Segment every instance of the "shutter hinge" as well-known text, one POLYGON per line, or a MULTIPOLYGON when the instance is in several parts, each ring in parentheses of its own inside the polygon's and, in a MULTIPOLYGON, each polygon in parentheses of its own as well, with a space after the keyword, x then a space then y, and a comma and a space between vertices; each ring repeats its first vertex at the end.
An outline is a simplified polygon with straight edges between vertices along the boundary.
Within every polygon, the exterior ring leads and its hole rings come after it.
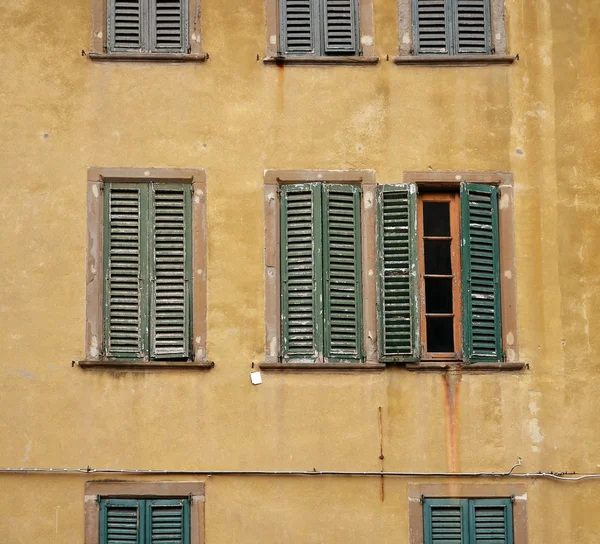
POLYGON ((421 498, 419 499, 421 504, 423 504, 425 499, 424 495, 423 494, 419 497, 421 498))
POLYGON ((192 504, 193 500, 193 495, 194 494, 190 493, 187 498, 187 501, 188 499, 190 505, 192 504))
POLYGON ((100 504, 101 500, 101 496, 100 495, 96 495, 96 499, 95 499, 98 504, 100 504))
POLYGON ((516 501, 515 495, 513 493, 510 498, 512 504, 513 502, 513 505, 516 501))

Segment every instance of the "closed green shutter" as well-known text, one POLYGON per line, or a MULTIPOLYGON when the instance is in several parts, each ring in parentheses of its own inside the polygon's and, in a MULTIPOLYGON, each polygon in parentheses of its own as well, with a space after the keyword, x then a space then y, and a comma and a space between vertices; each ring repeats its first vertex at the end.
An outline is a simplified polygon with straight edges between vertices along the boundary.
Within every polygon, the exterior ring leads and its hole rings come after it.
POLYGON ((147 0, 109 0, 108 3, 107 25, 108 29, 108 40, 109 50, 114 52, 125 51, 139 51, 144 50, 147 46, 146 42, 147 38, 146 28, 147 24, 147 0))
POLYGON ((105 355, 110 358, 133 359, 141 358, 147 350, 146 344, 148 321, 147 310, 147 245, 148 237, 147 232, 148 186, 140 184, 110 183, 105 185, 104 218, 104 246, 105 280, 104 298, 105 312, 105 355))
POLYGON ((469 501, 470 532, 470 539, 467 544, 513 544, 513 526, 512 503, 511 499, 474 499, 469 501))
POLYGON ((417 184, 402 184, 378 186, 378 227, 377 231, 378 259, 379 352, 381 361, 411 362, 418 361, 420 356, 418 276, 417 268, 416 211, 417 184))
POLYGON ((357 0, 322 0, 324 28, 324 54, 351 55, 358 55, 358 4, 357 0))
POLYGON ((281 269, 282 357, 284 361, 317 361, 318 352, 322 352, 322 298, 321 271, 322 267, 321 208, 321 186, 316 184, 302 184, 298 185, 284 185, 281 189, 281 214, 280 219, 281 269))
POLYGON ((465 499, 425 499, 423 506, 424 534, 424 544, 470 544, 468 538, 468 501, 465 499))
POLYGON ((190 507, 189 500, 185 499, 164 499, 160 500, 146 500, 146 533, 150 536, 146 539, 148 544, 190 544, 190 507))
POLYGON ((355 361, 362 360, 362 297, 360 187, 349 185, 323 184, 323 191, 323 266, 325 275, 324 290, 324 357, 330 361, 355 361))
POLYGON ((280 0, 280 28, 281 54, 288 55, 317 54, 319 43, 319 18, 318 20, 319 10, 315 7, 314 0, 280 0))
POLYGON ((455 3, 453 18, 454 16, 454 46, 456 54, 489 54, 491 50, 490 19, 490 5, 489 0, 453 0, 455 3))
POLYGON ((128 499, 101 499, 100 504, 100 544, 146 544, 145 534, 144 536, 143 512, 142 508, 144 501, 128 499))
POLYGON ((150 12, 150 24, 152 40, 151 48, 152 52, 177 53, 185 53, 187 44, 187 1, 183 0, 150 0, 151 9, 150 12))
POLYGON ((416 54, 447 54, 450 52, 451 20, 451 2, 454 0, 413 0, 413 41, 416 54))
POLYGON ((151 243, 150 276, 151 282, 150 356, 155 359, 186 358, 190 357, 191 289, 192 248, 191 243, 191 186, 175 184, 152 184, 151 189, 150 207, 151 243))
POLYGON ((463 182, 461 186, 461 249, 462 271, 463 327, 463 347, 465 360, 469 362, 497 362, 502 360, 500 285, 499 256, 498 191, 497 187, 463 182))

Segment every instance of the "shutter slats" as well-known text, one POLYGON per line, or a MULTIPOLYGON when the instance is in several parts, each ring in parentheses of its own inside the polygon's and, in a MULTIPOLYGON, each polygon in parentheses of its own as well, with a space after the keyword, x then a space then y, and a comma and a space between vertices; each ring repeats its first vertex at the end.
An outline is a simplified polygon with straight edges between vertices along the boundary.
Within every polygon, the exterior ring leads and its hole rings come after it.
POLYGON ((357 18, 358 6, 355 0, 323 0, 323 7, 324 11, 323 18, 324 23, 325 49, 325 54, 338 54, 353 55, 358 54, 358 31, 357 18))
POLYGON ((418 312, 416 240, 416 186, 407 184, 379 186, 378 192, 378 224, 379 300, 380 356, 386 361, 417 361, 419 356, 418 325, 418 312))
POLYGON ((464 354, 466 361, 473 362, 500 361, 502 357, 499 252, 498 189, 485 185, 461 183, 461 210, 463 290, 464 354))
POLYGON ((512 509, 512 502, 508 499, 477 499, 471 501, 470 511, 471 523, 471 539, 469 544, 513 544, 512 509))
POLYGON ((151 20, 153 39, 152 50, 155 52, 185 52, 186 42, 187 9, 184 0, 153 0, 153 16, 151 20))
POLYGON ((449 29, 448 20, 451 0, 415 0, 413 20, 413 31, 416 52, 420 54, 445 54, 449 53, 449 29))
POLYGON ((490 53, 490 27, 489 0, 455 0, 456 4, 455 23, 455 47, 457 53, 476 54, 483 54, 490 53))
POLYGON ((191 211, 190 188, 185 186, 162 184, 155 184, 152 189, 151 208, 152 247, 151 276, 151 357, 178 358, 189 358, 190 293, 189 288, 189 274, 191 258, 191 239, 190 216, 191 211))
POLYGON ((137 51, 141 49, 143 45, 142 40, 142 0, 112 0, 110 3, 111 15, 109 18, 109 42, 111 50, 120 51, 137 51))
POLYGON ((126 499, 120 500, 109 500, 103 499, 101 502, 101 513, 100 544, 139 544, 141 535, 140 522, 140 506, 138 501, 126 499))
POLYGON ((280 4, 281 24, 282 52, 285 54, 306 54, 315 53, 316 49, 315 17, 317 12, 314 8, 312 0, 281 0, 280 4))
POLYGON ((150 526, 150 530, 148 531, 151 536, 150 542, 153 544, 189 544, 189 503, 185 500, 180 500, 166 499, 148 501, 148 515, 150 526))
POLYGON ((324 235, 323 248, 325 277, 324 294, 324 324, 325 340, 324 351, 325 358, 331 361, 340 360, 361 360, 362 350, 362 286, 361 265, 360 190, 357 186, 325 184, 323 188, 323 197, 324 235))
POLYGON ((467 503, 466 499, 425 499, 424 506, 424 540, 425 544, 467 544, 466 534, 468 527, 467 514, 468 516, 467 503))

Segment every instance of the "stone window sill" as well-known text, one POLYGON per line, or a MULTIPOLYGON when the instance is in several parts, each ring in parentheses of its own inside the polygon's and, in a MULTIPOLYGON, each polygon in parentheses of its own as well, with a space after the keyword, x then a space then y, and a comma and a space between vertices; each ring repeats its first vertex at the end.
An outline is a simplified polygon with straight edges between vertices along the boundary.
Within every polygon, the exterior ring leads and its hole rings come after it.
POLYGON ((379 57, 347 56, 274 56, 264 58, 263 63, 267 65, 275 65, 279 66, 286 65, 376 65, 379 61, 379 57))
POLYGON ((265 363, 259 363, 259 369, 267 371, 287 371, 298 372, 307 371, 311 372, 320 371, 330 372, 361 371, 381 371, 385 369, 386 365, 382 363, 265 363))
POLYGON ((405 368, 410 371, 449 371, 476 372, 503 371, 519 371, 525 369, 529 369, 529 366, 522 362, 512 363, 468 363, 453 361, 437 361, 433 362, 410 363, 405 365, 405 368))
POLYGON ((88 53, 88 57, 93 61, 106 62, 171 62, 175 63, 192 62, 203 62, 209 59, 208 53, 198 54, 170 53, 124 53, 88 53))
POLYGON ((104 369, 117 370, 145 370, 149 371, 160 370, 178 369, 201 370, 207 370, 211 369, 216 365, 211 361, 188 362, 168 361, 152 361, 148 362, 142 361, 123 361, 119 360, 101 361, 83 360, 85 361, 78 361, 78 367, 85 369, 96 369, 100 370, 104 369))
POLYGON ((401 65, 450 66, 486 66, 494 64, 509 65, 520 59, 519 56, 501 55, 456 55, 452 56, 448 55, 412 55, 410 56, 397 56, 393 58, 394 64, 401 65))

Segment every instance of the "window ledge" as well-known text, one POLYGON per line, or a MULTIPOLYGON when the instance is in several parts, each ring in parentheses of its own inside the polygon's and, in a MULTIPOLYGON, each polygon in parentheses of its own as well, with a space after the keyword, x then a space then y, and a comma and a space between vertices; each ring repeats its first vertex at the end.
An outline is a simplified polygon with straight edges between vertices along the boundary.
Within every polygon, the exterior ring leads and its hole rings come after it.
POLYGON ((119 361, 115 360, 107 361, 85 360, 77 362, 80 368, 87 369, 131 370, 135 369, 142 370, 158 370, 179 369, 202 370, 208 370, 214 367, 215 363, 211 361, 188 362, 166 361, 152 361, 148 362, 140 361, 119 361))
POLYGON ((275 56, 263 58, 263 63, 269 65, 275 65, 279 66, 284 65, 376 65, 379 61, 379 57, 349 56, 275 56))
POLYGON ((454 371, 459 370, 464 372, 497 371, 517 371, 525 369, 529 369, 529 366, 522 362, 512 363, 470 363, 441 361, 433 362, 410 363, 405 365, 405 369, 412 371, 454 371))
POLYGON ((88 53, 88 57, 93 61, 106 62, 171 62, 175 63, 190 62, 203 62, 209 59, 208 53, 198 54, 172 53, 130 53, 124 52, 122 53, 88 53))
POLYGON ((311 372, 318 371, 324 371, 329 372, 334 371, 381 371, 385 369, 386 365, 382 363, 265 363, 259 363, 260 370, 273 371, 307 371, 311 372))
POLYGON ((394 64, 401 65, 416 65, 439 66, 485 66, 494 64, 509 65, 520 59, 519 56, 501 55, 456 55, 452 56, 448 55, 413 55, 409 56, 397 56, 393 58, 394 64))

